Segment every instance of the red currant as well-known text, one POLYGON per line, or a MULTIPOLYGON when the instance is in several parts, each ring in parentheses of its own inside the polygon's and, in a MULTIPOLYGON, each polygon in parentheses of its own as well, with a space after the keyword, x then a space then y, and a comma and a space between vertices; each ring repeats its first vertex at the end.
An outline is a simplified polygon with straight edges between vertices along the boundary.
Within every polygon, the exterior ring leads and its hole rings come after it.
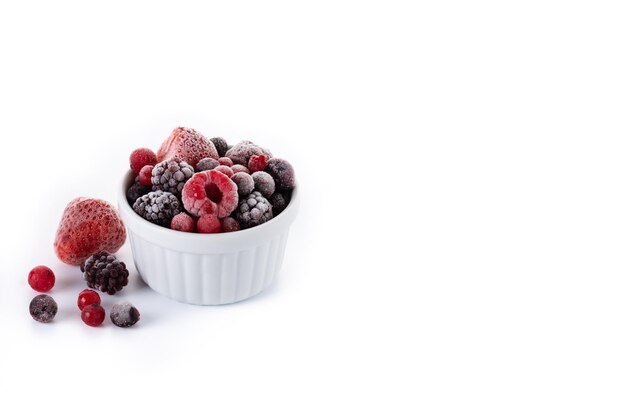
POLYGON ((101 304, 101 299, 98 293, 92 290, 86 289, 79 293, 77 304, 78 308, 82 311, 85 306, 95 304, 101 304))
POLYGON ((103 307, 98 304, 94 304, 88 305, 84 307, 81 313, 81 318, 84 323, 92 327, 96 327, 103 323, 105 316, 105 311, 103 307))
POLYGON ((50 290, 54 286, 55 282, 55 276, 52 270, 44 265, 35 267, 31 270, 28 276, 28 282, 31 287, 36 291, 41 292, 46 292, 50 290))
POLYGON ((140 171, 138 176, 140 184, 146 186, 152 186, 152 171, 154 167, 153 165, 145 165, 140 171))

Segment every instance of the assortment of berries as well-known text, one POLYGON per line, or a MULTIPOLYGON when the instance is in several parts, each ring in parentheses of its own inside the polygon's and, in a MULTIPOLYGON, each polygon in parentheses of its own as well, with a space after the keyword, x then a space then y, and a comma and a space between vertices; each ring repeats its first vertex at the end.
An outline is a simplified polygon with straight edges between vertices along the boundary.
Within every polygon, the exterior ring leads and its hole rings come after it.
POLYGON ((270 151, 250 141, 242 141, 231 147, 222 137, 207 138, 196 130, 178 126, 163 143, 156 154, 154 163, 145 147, 131 153, 131 168, 137 177, 126 193, 127 199, 137 214, 152 223, 179 231, 205 233, 232 232, 256 226, 268 221, 282 212, 289 203, 295 183, 294 169, 289 162, 280 158, 274 158, 270 151), (151 169, 151 187, 147 187, 146 172, 151 169))

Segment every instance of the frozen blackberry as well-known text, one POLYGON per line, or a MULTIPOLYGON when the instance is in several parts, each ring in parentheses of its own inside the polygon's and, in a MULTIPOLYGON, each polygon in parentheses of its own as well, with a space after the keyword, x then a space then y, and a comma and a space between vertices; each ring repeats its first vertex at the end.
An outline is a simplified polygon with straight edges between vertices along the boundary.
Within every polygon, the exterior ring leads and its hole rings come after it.
POLYGON ((219 166, 219 162, 216 160, 212 158, 205 158, 201 160, 200 160, 196 166, 196 172, 198 172, 210 170, 219 166))
POLYGON ((128 284, 128 280, 129 272, 126 267, 124 262, 119 261, 115 256, 105 251, 101 251, 89 257, 81 266, 81 270, 88 287, 113 295, 114 294, 128 284))
POLYGON ((169 227, 173 217, 182 211, 180 203, 177 197, 172 193, 161 191, 154 191, 138 198, 133 205, 133 210, 139 215, 145 219, 155 224, 167 227, 169 227))
POLYGON ((268 199, 272 205, 272 211, 274 216, 278 216, 285 209, 289 203, 290 199, 290 193, 280 193, 276 192, 268 199))
POLYGON ((133 205, 136 200, 140 197, 150 192, 152 190, 148 187, 144 186, 139 183, 137 178, 134 183, 126 192, 126 198, 130 205, 133 205))
POLYGON ((260 192, 264 197, 268 198, 274 193, 275 189, 275 182, 272 176, 266 172, 262 171, 257 171, 252 174, 252 178, 254 182, 254 189, 260 192))
POLYGON ((295 173, 291 164, 286 160, 279 158, 273 158, 268 161, 265 171, 271 175, 274 179, 277 192, 278 191, 287 191, 293 189, 295 186, 295 173))
POLYGON ((155 191, 162 190, 173 194, 179 197, 185 183, 195 172, 193 167, 185 162, 171 159, 157 164, 152 171, 152 190, 155 191))
POLYGON ((48 323, 52 321, 57 313, 58 309, 57 304, 53 298, 48 295, 43 294, 35 297, 31 300, 29 307, 29 311, 33 319, 39 322, 44 323, 48 323))
POLYGON ((110 319, 116 326, 124 328, 132 326, 138 322, 140 318, 140 314, 138 310, 131 303, 127 302, 120 302, 122 303, 117 303, 112 306, 110 314, 110 319))
POLYGON ((210 139, 210 140, 214 145, 219 155, 219 157, 224 157, 229 147, 227 143, 223 138, 219 137, 215 137, 210 139))
POLYGON ((252 227, 262 224, 273 218, 272 207, 268 200, 264 197, 258 191, 254 191, 246 197, 242 198, 235 212, 235 216, 242 229, 246 229, 252 227))

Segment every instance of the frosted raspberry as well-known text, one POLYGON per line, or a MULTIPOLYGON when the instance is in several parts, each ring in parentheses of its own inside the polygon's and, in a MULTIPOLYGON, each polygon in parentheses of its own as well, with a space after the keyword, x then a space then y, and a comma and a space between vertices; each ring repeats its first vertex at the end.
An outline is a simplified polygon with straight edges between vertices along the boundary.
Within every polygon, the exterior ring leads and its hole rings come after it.
POLYGON ((182 198, 183 204, 186 210, 193 215, 200 216, 207 214, 214 214, 221 218, 228 216, 237 206, 238 200, 237 185, 224 174, 215 169, 208 171, 202 171, 195 174, 186 182, 182 192, 182 198))
POLYGON ((219 158, 218 153, 213 143, 210 141, 199 132, 193 129, 182 127, 176 127, 157 152, 157 161, 160 162, 164 160, 175 158, 181 161, 186 162, 192 166, 196 166, 200 160, 209 157, 215 159, 219 158))
POLYGON ((279 158, 273 158, 268 161, 268 164, 264 171, 268 173, 274 178, 277 191, 289 191, 295 187, 295 173, 291 164, 286 160, 279 158))
POLYGON ((252 173, 259 171, 263 171, 267 165, 268 159, 265 155, 252 155, 249 160, 248 163, 248 168, 251 174, 252 173))
POLYGON ((221 232, 224 233, 239 231, 241 228, 238 222, 234 218, 230 217, 227 217, 222 220, 221 225, 221 232))
POLYGON ((136 176, 144 166, 149 165, 155 165, 157 161, 155 153, 151 149, 145 148, 140 148, 133 151, 130 156, 130 166, 136 176))
POLYGON ((246 196, 250 194, 254 189, 254 182, 253 178, 249 174, 241 172, 242 173, 236 173, 230 178, 237 185, 238 191, 239 196, 246 196))
POLYGON ((226 157, 228 157, 236 164, 240 164, 248 167, 249 158, 253 155, 265 155, 268 159, 272 158, 272 154, 269 150, 262 148, 250 141, 242 141, 234 146, 226 152, 226 157))
POLYGON ((145 165, 140 171, 138 176, 139 182, 142 185, 146 187, 151 187, 152 185, 152 171, 154 167, 153 165, 145 165))
POLYGON ((55 237, 54 248, 58 257, 62 262, 73 265, 79 265, 91 255, 102 250, 110 252, 115 252, 122 246, 126 239, 126 233, 123 222, 115 208, 107 202, 99 199, 80 197, 71 201, 65 209, 55 237))
POLYGON ((186 213, 182 212, 173 217, 171 223, 171 229, 186 232, 194 232, 196 227, 196 223, 192 217, 186 213))
POLYGON ((219 162, 216 160, 212 158, 205 158, 201 160, 200 160, 196 166, 195 171, 197 172, 209 170, 219 166, 219 162))
POLYGON ((219 165, 224 165, 230 167, 233 165, 233 161, 230 158, 226 157, 220 157, 217 161, 221 164, 219 165))
POLYGON ((250 174, 248 173, 250 173, 249 169, 244 166, 239 164, 236 164, 230 167, 233 172, 235 173, 242 172, 250 174))
POLYGON ((199 218, 197 225, 198 231, 200 233, 207 233, 205 234, 214 233, 219 233, 221 229, 221 225, 220 221, 216 215, 210 214, 205 214, 199 218))
POLYGON ((259 171, 252 174, 252 178, 254 182, 254 189, 260 192, 264 197, 268 198, 274 193, 275 189, 275 184, 274 180, 271 175, 266 172, 259 171))
POLYGON ((232 177, 234 174, 233 170, 229 167, 224 165, 221 165, 217 167, 212 170, 218 171, 224 174, 228 177, 232 177))

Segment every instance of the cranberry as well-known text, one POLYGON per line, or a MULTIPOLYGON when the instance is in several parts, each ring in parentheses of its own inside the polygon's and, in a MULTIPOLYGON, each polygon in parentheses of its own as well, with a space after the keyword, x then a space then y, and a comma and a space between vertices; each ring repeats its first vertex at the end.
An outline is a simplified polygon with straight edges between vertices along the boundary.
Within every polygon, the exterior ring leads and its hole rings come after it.
POLYGON ((82 321, 89 326, 96 327, 103 323, 105 316, 105 311, 103 307, 98 304, 93 304, 85 306, 82 311, 81 316, 82 321))
POLYGON ((101 299, 98 293, 94 291, 89 289, 84 289, 86 290, 81 291, 78 297, 77 303, 78 307, 81 311, 85 308, 83 307, 94 304, 101 304, 101 299))
POLYGON ((45 266, 41 265, 36 267, 31 270, 28 276, 28 282, 31 287, 36 291, 41 292, 46 292, 50 290, 54 286, 55 282, 55 276, 52 270, 45 266))

